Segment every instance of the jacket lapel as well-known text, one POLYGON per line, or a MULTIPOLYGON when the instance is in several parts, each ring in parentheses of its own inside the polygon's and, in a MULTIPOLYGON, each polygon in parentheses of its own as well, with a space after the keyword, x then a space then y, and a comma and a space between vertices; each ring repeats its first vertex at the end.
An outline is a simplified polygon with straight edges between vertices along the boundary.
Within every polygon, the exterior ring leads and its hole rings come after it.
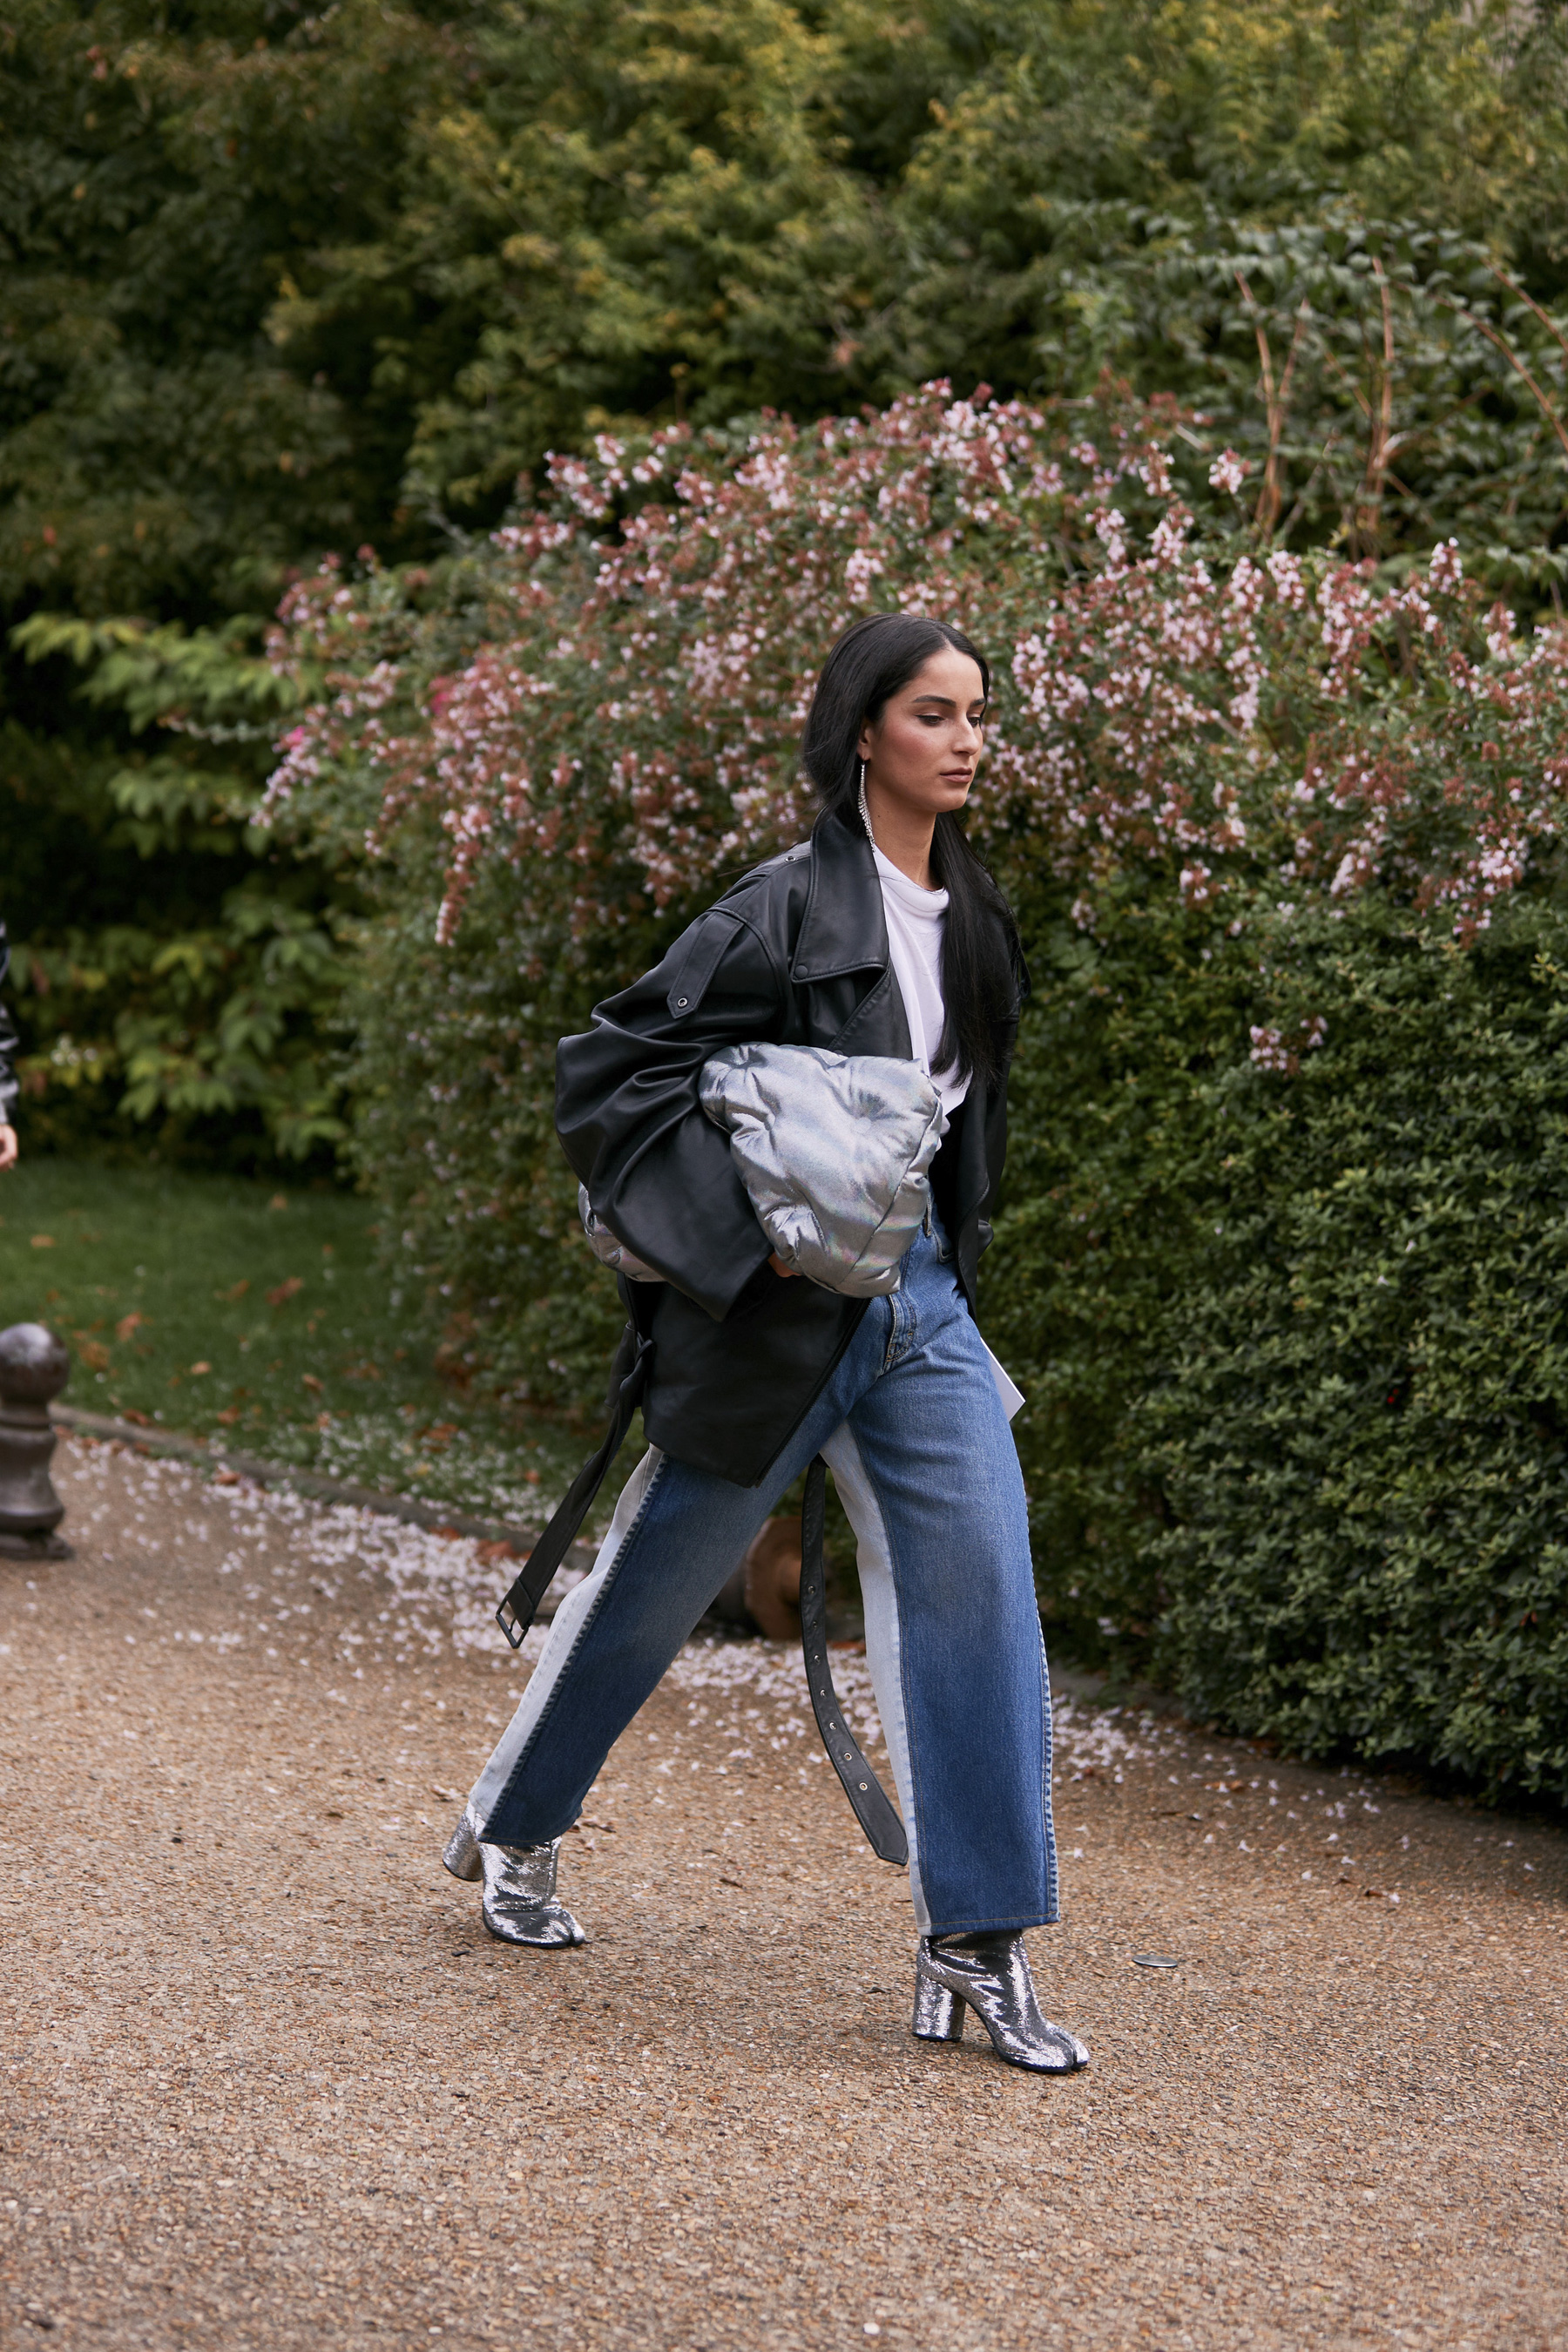
POLYGON ((811 993, 817 1016, 812 1022, 813 1039, 839 1053, 910 1059, 913 1052, 902 997, 891 965, 881 888, 868 839, 832 813, 818 820, 812 835, 810 887, 790 963, 792 982, 811 993))
POLYGON ((791 978, 798 983, 810 983, 863 970, 886 971, 889 964, 889 953, 881 892, 868 840, 851 833, 837 816, 826 813, 817 820, 811 838, 811 877, 807 900, 791 961, 791 978))

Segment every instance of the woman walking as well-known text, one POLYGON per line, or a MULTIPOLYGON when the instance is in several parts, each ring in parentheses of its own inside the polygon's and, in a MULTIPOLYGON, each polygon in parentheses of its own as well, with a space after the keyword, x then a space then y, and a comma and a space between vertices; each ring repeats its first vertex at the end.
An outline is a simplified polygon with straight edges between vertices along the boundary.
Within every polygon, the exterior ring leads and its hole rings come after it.
POLYGON ((564 1600, 514 1718, 477 1782, 445 1858, 457 1875, 483 1878, 485 1923, 500 1937, 542 1947, 584 1940, 556 1893, 557 1850, 608 1754, 787 1487, 821 1454, 856 1532, 871 1676, 907 1832, 917 1943, 914 2033, 957 2040, 973 2008, 1004 2059, 1037 2071, 1069 2072, 1089 2062, 1081 2042, 1040 2015, 1022 1935, 1059 1916, 1050 1797, 1049 1696, 1019 1469, 994 1368, 973 1321, 977 1268, 1005 1155, 1006 1073, 1018 1018, 1023 968, 1010 912, 957 824, 981 755, 990 676, 984 659, 956 628, 906 614, 858 621, 829 653, 803 734, 802 761, 824 804, 809 840, 752 872, 686 931, 654 971, 597 1008, 588 1033, 561 1041, 556 1121, 602 1249, 617 1266, 650 1370, 641 1402, 649 1448, 625 1487, 592 1574, 564 1600), (897 1264, 868 1274, 864 1235, 894 1228, 866 1207, 867 1169, 906 1108, 900 1087, 929 1107, 931 1147, 923 1218, 897 1264), (796 1205, 776 1216, 731 1131, 738 1095, 763 1107, 758 1131, 796 1205), (852 1117, 788 1122, 790 1087, 852 1117), (785 1245, 817 1272, 805 1279, 774 1240, 805 1233, 816 1249, 785 1245))

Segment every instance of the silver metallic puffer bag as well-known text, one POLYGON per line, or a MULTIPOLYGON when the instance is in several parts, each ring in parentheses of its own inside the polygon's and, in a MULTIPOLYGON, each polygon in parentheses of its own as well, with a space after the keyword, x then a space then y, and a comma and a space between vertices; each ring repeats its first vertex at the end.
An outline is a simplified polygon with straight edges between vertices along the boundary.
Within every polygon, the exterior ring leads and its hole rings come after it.
POLYGON ((710 1058, 700 1071, 700 1097, 705 1113, 730 1134, 732 1158, 760 1222, 779 1257, 798 1273, 837 1293, 862 1299, 897 1290, 900 1261, 930 1214, 931 1194, 927 1172, 949 1125, 935 1088, 913 1062, 874 1056, 844 1057, 826 1049, 758 1043, 728 1047, 710 1058))

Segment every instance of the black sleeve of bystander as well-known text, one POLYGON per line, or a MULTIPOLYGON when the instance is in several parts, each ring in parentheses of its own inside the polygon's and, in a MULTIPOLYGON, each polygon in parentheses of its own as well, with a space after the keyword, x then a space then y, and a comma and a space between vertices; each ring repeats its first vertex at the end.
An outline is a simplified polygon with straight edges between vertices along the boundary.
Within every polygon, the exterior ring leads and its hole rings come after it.
MULTIPOLYGON (((14 1125, 18 1089, 15 1068, 19 1040, 4 998, 0 996, 0 1126, 14 1125)), ((9 950, 5 923, 0 919, 0 990, 4 987, 9 970, 9 950)))

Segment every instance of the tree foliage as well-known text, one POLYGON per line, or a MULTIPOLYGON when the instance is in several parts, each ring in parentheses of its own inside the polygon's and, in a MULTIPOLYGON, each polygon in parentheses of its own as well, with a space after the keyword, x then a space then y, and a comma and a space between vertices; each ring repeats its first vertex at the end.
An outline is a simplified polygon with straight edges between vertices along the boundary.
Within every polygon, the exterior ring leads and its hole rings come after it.
POLYGON ((403 450, 342 345, 342 375, 282 360, 265 323, 291 257, 344 227, 386 218, 388 120, 413 104, 435 33, 366 7, 331 31, 248 7, 197 9, 158 29, 141 12, 68 10, 25 0, 0 37, 0 606, 15 631, 0 691, 0 876, 17 953, 31 1139, 69 1141, 126 1126, 228 1158, 331 1150, 342 1134, 326 1052, 353 895, 315 862, 282 857, 249 827, 279 706, 277 682, 258 660, 260 626, 300 551, 338 541, 395 499, 403 450))
POLYGON ((878 0, 468 0, 462 6, 198 0, 160 14, 19 0, 0 37, 0 625, 29 625, 0 678, 0 869, 21 960, 36 1133, 79 1131, 119 1104, 175 1139, 321 1149, 331 1137, 330 1018, 356 902, 350 867, 300 869, 238 821, 264 763, 233 721, 152 748, 110 623, 231 674, 243 719, 266 620, 296 569, 372 541, 385 562, 437 559, 501 516, 517 476, 605 431, 723 424, 772 405, 804 420, 897 397, 936 372, 1009 395, 1089 394, 1106 365, 1207 415, 1199 432, 1249 457, 1278 540, 1400 561, 1456 529, 1497 576, 1546 597, 1559 571, 1563 351, 1551 315, 1563 270, 1553 198, 1568 147, 1558 8, 1268 0, 936 0, 915 14, 878 0))

